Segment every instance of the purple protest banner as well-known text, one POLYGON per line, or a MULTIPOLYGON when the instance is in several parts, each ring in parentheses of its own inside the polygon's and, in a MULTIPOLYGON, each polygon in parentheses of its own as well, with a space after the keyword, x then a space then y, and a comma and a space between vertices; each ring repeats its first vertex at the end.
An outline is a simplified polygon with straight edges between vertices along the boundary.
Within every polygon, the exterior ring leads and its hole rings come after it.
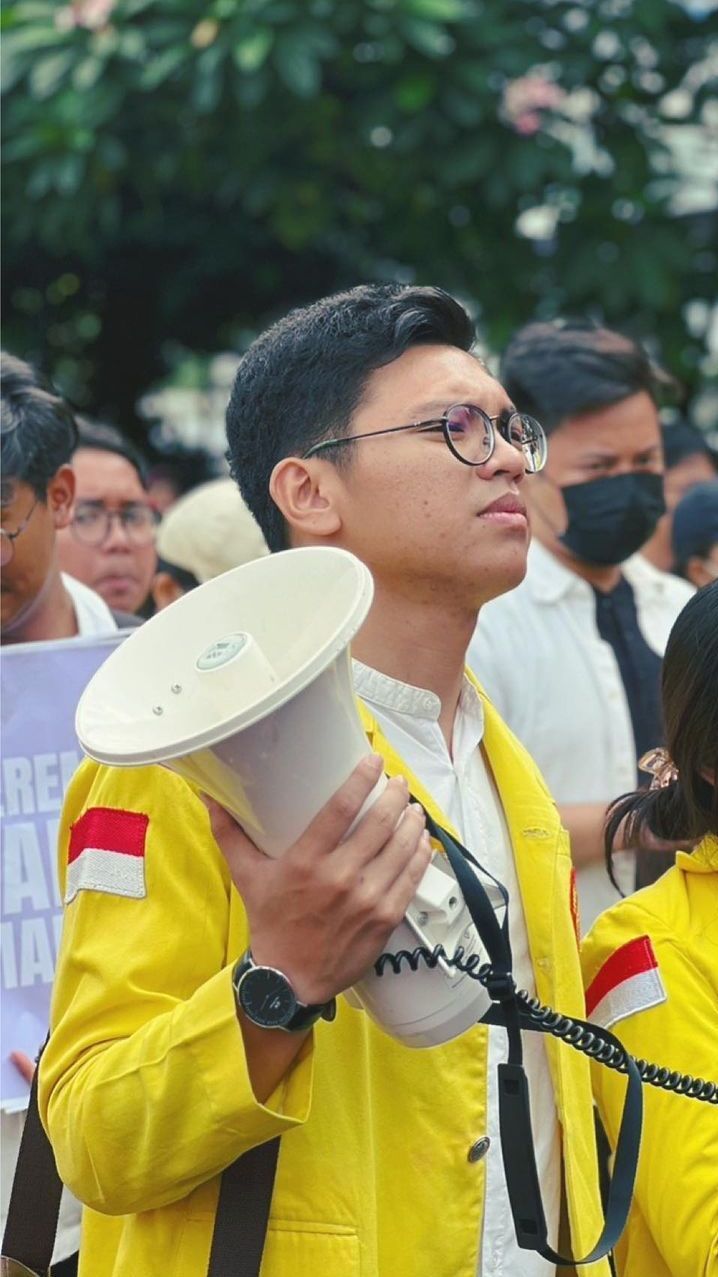
POLYGON ((105 636, 3 646, 0 662, 2 750, 2 907, 0 927, 0 956, 2 979, 2 1036, 0 1082, 0 1107, 11 1112, 26 1106, 30 1089, 8 1057, 12 1051, 21 1051, 34 1059, 47 1034, 52 979, 62 923, 62 907, 57 884, 57 831, 64 792, 82 756, 74 728, 74 717, 80 694, 95 671, 124 637, 126 632, 115 632, 105 636))

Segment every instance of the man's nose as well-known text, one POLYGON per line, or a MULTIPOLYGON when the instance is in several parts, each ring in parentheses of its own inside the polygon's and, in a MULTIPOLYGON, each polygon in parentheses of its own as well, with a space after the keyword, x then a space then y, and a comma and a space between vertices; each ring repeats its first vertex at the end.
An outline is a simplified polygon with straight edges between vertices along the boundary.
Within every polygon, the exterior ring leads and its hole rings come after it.
POLYGON ((520 483, 526 474, 525 461, 521 450, 508 442, 497 430, 494 450, 490 459, 479 468, 479 474, 486 478, 490 478, 498 474, 507 474, 513 482, 520 483))
POLYGON ((108 528, 106 536, 102 544, 103 550, 114 549, 119 549, 126 550, 131 547, 130 539, 125 525, 119 512, 115 511, 113 512, 108 512, 108 528))

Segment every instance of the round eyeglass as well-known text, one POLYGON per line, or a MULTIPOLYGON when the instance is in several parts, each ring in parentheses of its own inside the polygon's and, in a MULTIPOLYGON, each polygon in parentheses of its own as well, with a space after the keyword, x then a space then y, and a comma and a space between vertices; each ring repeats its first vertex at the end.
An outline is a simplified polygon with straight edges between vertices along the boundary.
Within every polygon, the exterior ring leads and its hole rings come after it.
POLYGON ((26 529, 39 502, 39 498, 36 498, 28 514, 18 527, 15 532, 9 532, 4 528, 0 529, 0 567, 4 567, 12 560, 14 553, 14 542, 26 529))
POLYGON ((487 464, 495 450, 497 433, 507 442, 522 453, 526 473, 537 473, 545 466, 548 448, 546 436, 539 422, 529 415, 511 409, 492 417, 475 405, 453 405, 439 418, 381 430, 320 441, 302 455, 307 459, 327 449, 359 440, 410 431, 426 433, 441 433, 450 452, 462 463, 473 467, 487 464))
POLYGON ((101 546, 109 536, 113 520, 118 520, 129 542, 139 547, 149 544, 154 541, 159 517, 154 509, 148 505, 140 504, 129 504, 117 510, 108 510, 102 505, 90 503, 81 503, 76 506, 70 528, 72 534, 79 542, 92 546, 101 546))

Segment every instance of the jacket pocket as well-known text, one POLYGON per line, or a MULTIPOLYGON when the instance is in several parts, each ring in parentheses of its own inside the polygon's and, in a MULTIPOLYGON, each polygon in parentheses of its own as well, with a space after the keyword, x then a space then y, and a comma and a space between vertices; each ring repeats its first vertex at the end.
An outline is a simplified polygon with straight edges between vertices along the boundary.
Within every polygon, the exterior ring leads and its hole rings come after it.
MULTIPOLYGON (((361 1272, 359 1239, 355 1230, 339 1225, 298 1221, 272 1220, 268 1228, 260 1277, 360 1277, 361 1272)), ((170 1271, 174 1277, 199 1277, 206 1272, 215 1216, 207 1214, 184 1219, 176 1257, 170 1271)), ((166 1266, 161 1273, 157 1270, 157 1277, 167 1277, 166 1266)), ((155 1277, 155 1269, 150 1267, 145 1271, 155 1277)), ((377 1277, 372 1272, 366 1277, 377 1277)))
POLYGON ((295 1221, 275 1221, 269 1226, 260 1277, 360 1277, 360 1252, 358 1235, 353 1231, 338 1225, 303 1223, 295 1221))

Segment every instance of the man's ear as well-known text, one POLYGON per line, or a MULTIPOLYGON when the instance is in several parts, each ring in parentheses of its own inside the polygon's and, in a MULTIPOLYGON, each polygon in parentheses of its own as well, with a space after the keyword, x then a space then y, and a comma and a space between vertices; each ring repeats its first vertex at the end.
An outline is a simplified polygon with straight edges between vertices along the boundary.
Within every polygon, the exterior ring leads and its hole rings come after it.
POLYGON ((337 471, 330 463, 317 459, 306 460, 290 456, 278 462, 271 475, 269 487, 270 495, 282 514, 286 523, 295 534, 295 540, 330 538, 341 529, 342 522, 337 503, 339 484, 337 471))
POLYGON ((72 506, 75 498, 76 486, 75 473, 70 464, 65 464, 60 466, 47 485, 47 507, 52 515, 56 530, 66 527, 71 522, 72 506))

